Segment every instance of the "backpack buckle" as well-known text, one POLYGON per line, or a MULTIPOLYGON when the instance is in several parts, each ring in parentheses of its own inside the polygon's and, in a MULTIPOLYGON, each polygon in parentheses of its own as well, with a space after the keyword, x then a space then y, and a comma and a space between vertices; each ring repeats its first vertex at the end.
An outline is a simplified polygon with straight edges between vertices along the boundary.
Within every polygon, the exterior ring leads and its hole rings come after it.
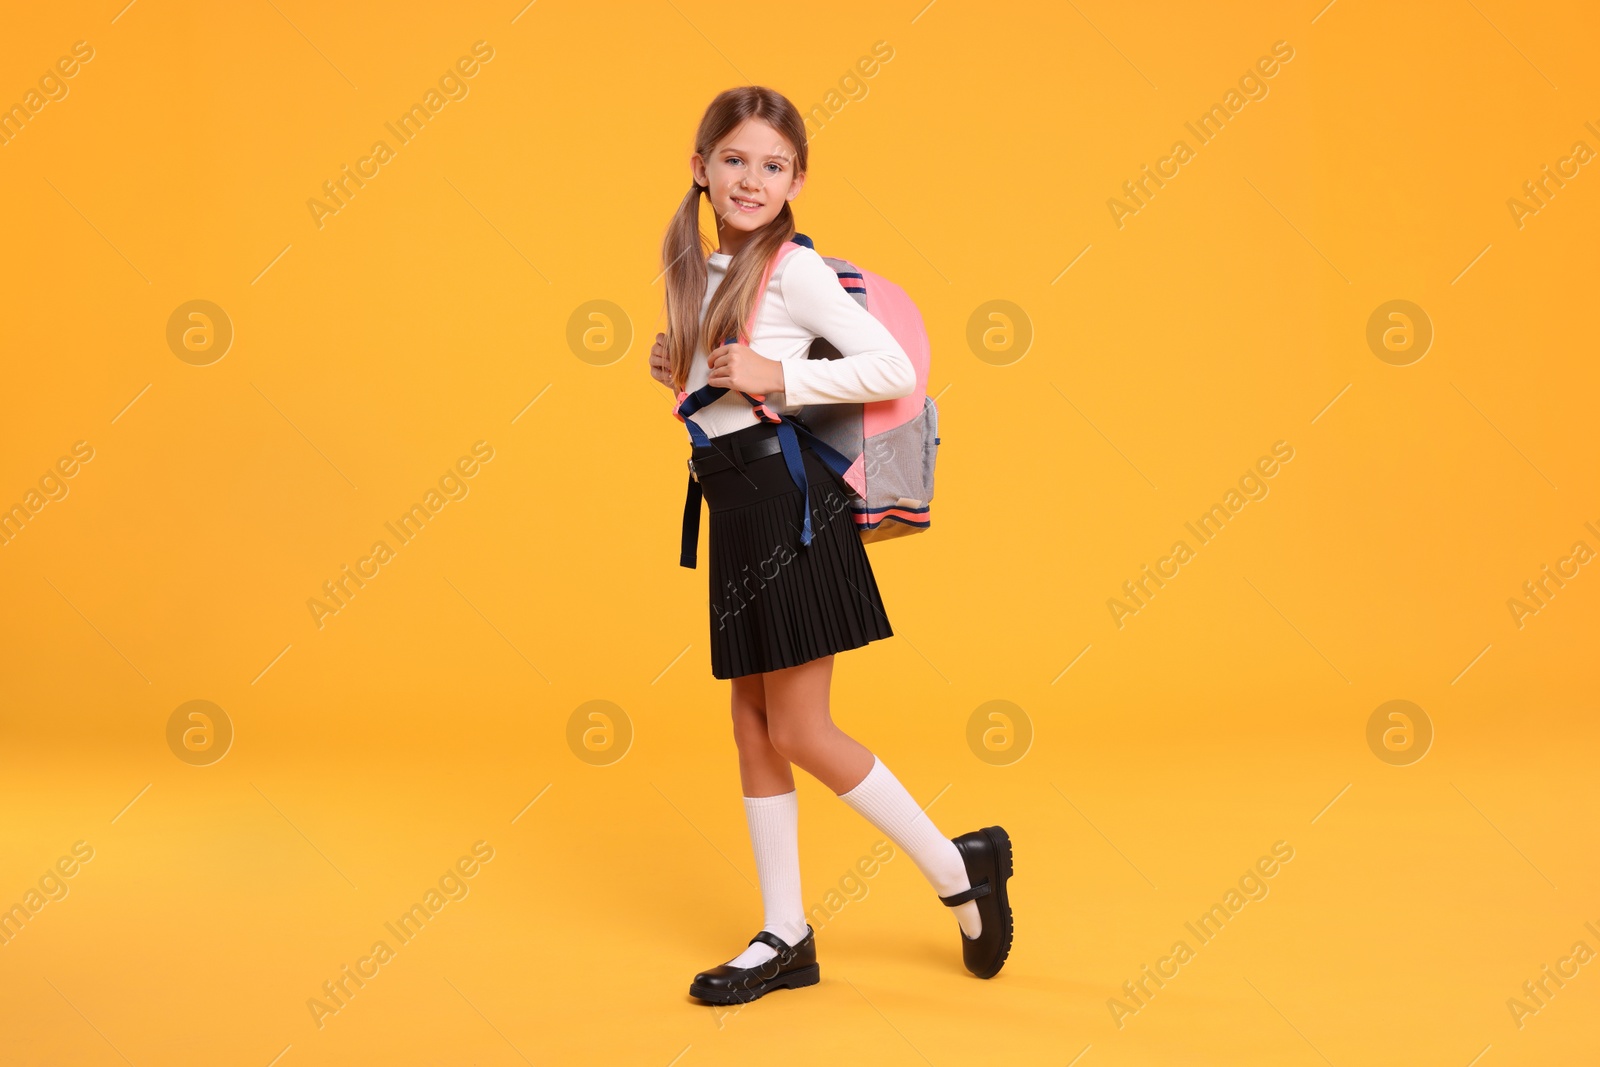
POLYGON ((687 465, 691 476, 695 481, 699 481, 699 477, 694 465, 694 461, 692 456, 687 458, 687 465))

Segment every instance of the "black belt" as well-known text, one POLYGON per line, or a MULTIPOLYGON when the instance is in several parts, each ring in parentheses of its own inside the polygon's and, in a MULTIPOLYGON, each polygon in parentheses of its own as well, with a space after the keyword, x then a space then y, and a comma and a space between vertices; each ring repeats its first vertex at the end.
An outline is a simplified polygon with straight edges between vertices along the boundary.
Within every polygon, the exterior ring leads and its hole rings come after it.
POLYGON ((696 448, 687 461, 691 475, 700 476, 736 467, 741 469, 749 461, 781 452, 781 441, 775 433, 751 440, 733 441, 721 446, 713 439, 712 450, 702 451, 696 448))

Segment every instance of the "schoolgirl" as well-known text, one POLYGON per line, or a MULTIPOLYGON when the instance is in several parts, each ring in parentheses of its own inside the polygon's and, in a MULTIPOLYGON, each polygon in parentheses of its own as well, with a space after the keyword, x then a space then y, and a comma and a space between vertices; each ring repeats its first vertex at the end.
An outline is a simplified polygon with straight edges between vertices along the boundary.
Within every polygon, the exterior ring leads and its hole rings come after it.
MULTIPOLYGON (((690 161, 693 183, 671 222, 662 245, 668 327, 652 348, 651 375, 674 390, 703 442, 691 448, 691 469, 709 513, 710 654, 713 677, 731 680, 731 710, 747 819, 765 913, 764 925, 738 956, 693 976, 691 996, 721 1005, 751 1001, 774 989, 803 987, 819 982, 816 948, 801 892, 793 763, 818 778, 911 858, 958 921, 966 969, 984 979, 998 974, 1011 948, 1012 916, 1005 882, 1013 872, 1010 835, 995 825, 947 839, 880 759, 831 721, 829 696, 834 654, 894 635, 849 504, 851 489, 799 435, 803 471, 788 468, 775 424, 808 405, 904 398, 917 388, 916 369, 888 329, 842 288, 832 268, 811 247, 784 247, 797 233, 791 204, 805 184, 808 150, 803 118, 788 99, 767 87, 745 86, 719 93, 700 120, 690 161), (709 255, 698 222, 702 195, 715 212, 718 248, 709 255), (688 415, 681 401, 707 386, 727 391, 688 415), (817 337, 830 342, 842 358, 807 359, 817 337), (812 522, 809 544, 803 536, 806 509, 812 522)), ((692 566, 694 546, 686 543, 683 563, 692 566)))

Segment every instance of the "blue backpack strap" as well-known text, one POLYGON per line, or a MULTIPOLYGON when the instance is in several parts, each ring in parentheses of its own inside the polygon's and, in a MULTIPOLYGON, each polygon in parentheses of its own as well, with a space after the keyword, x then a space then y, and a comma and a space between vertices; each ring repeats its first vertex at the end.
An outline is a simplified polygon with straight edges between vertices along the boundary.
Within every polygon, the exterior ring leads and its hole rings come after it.
POLYGON ((792 481, 801 491, 803 516, 801 538, 802 546, 808 546, 813 539, 813 534, 809 504, 809 487, 796 433, 793 423, 787 420, 780 420, 775 426, 783 457, 792 481))
POLYGON ((809 504, 809 486, 795 426, 790 420, 786 420, 765 405, 764 401, 745 393, 740 393, 752 406, 759 421, 773 423, 785 463, 792 481, 801 492, 802 517, 801 546, 809 546, 813 539, 813 534, 809 504))
POLYGON ((842 478, 853 464, 852 460, 839 452, 792 414, 788 420, 798 432, 805 435, 812 447, 827 466, 842 478))
MULTIPOLYGON (((809 428, 791 415, 788 419, 779 418, 775 422, 775 428, 788 471, 794 484, 801 490, 803 511, 802 534, 802 545, 809 545, 813 538, 809 500, 808 478, 800 450, 799 434, 804 434, 811 447, 828 467, 842 478, 854 462, 839 452, 809 428)), ((771 421, 766 416, 769 411, 759 400, 742 393, 756 409, 758 417, 764 421, 771 421)))
POLYGON ((695 446, 704 447, 710 445, 710 439, 699 426, 687 417, 692 414, 701 410, 729 391, 724 387, 716 387, 707 385, 687 395, 675 410, 682 419, 695 446))
POLYGON ((680 565, 694 570, 698 564, 696 560, 702 499, 702 491, 695 474, 691 471, 688 478, 688 486, 683 516, 680 558, 680 565))
MULTIPOLYGON (((689 475, 682 524, 680 555, 680 565, 690 569, 696 569, 701 509, 703 497, 701 486, 692 470, 689 475)), ((723 387, 714 387, 707 385, 687 395, 676 409, 687 429, 693 445, 703 447, 711 445, 710 437, 687 416, 705 407, 728 391, 723 387)))

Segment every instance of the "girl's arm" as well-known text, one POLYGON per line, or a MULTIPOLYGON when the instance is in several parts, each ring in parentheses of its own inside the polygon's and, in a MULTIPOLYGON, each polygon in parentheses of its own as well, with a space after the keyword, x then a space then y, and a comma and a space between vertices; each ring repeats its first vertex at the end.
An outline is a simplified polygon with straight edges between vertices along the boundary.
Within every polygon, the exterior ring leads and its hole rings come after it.
POLYGON ((888 329, 840 285, 837 275, 814 249, 801 248, 788 256, 778 277, 778 288, 787 312, 799 326, 833 344, 844 358, 834 359, 793 358, 782 360, 785 406, 878 401, 907 397, 916 387, 916 369, 888 329))

